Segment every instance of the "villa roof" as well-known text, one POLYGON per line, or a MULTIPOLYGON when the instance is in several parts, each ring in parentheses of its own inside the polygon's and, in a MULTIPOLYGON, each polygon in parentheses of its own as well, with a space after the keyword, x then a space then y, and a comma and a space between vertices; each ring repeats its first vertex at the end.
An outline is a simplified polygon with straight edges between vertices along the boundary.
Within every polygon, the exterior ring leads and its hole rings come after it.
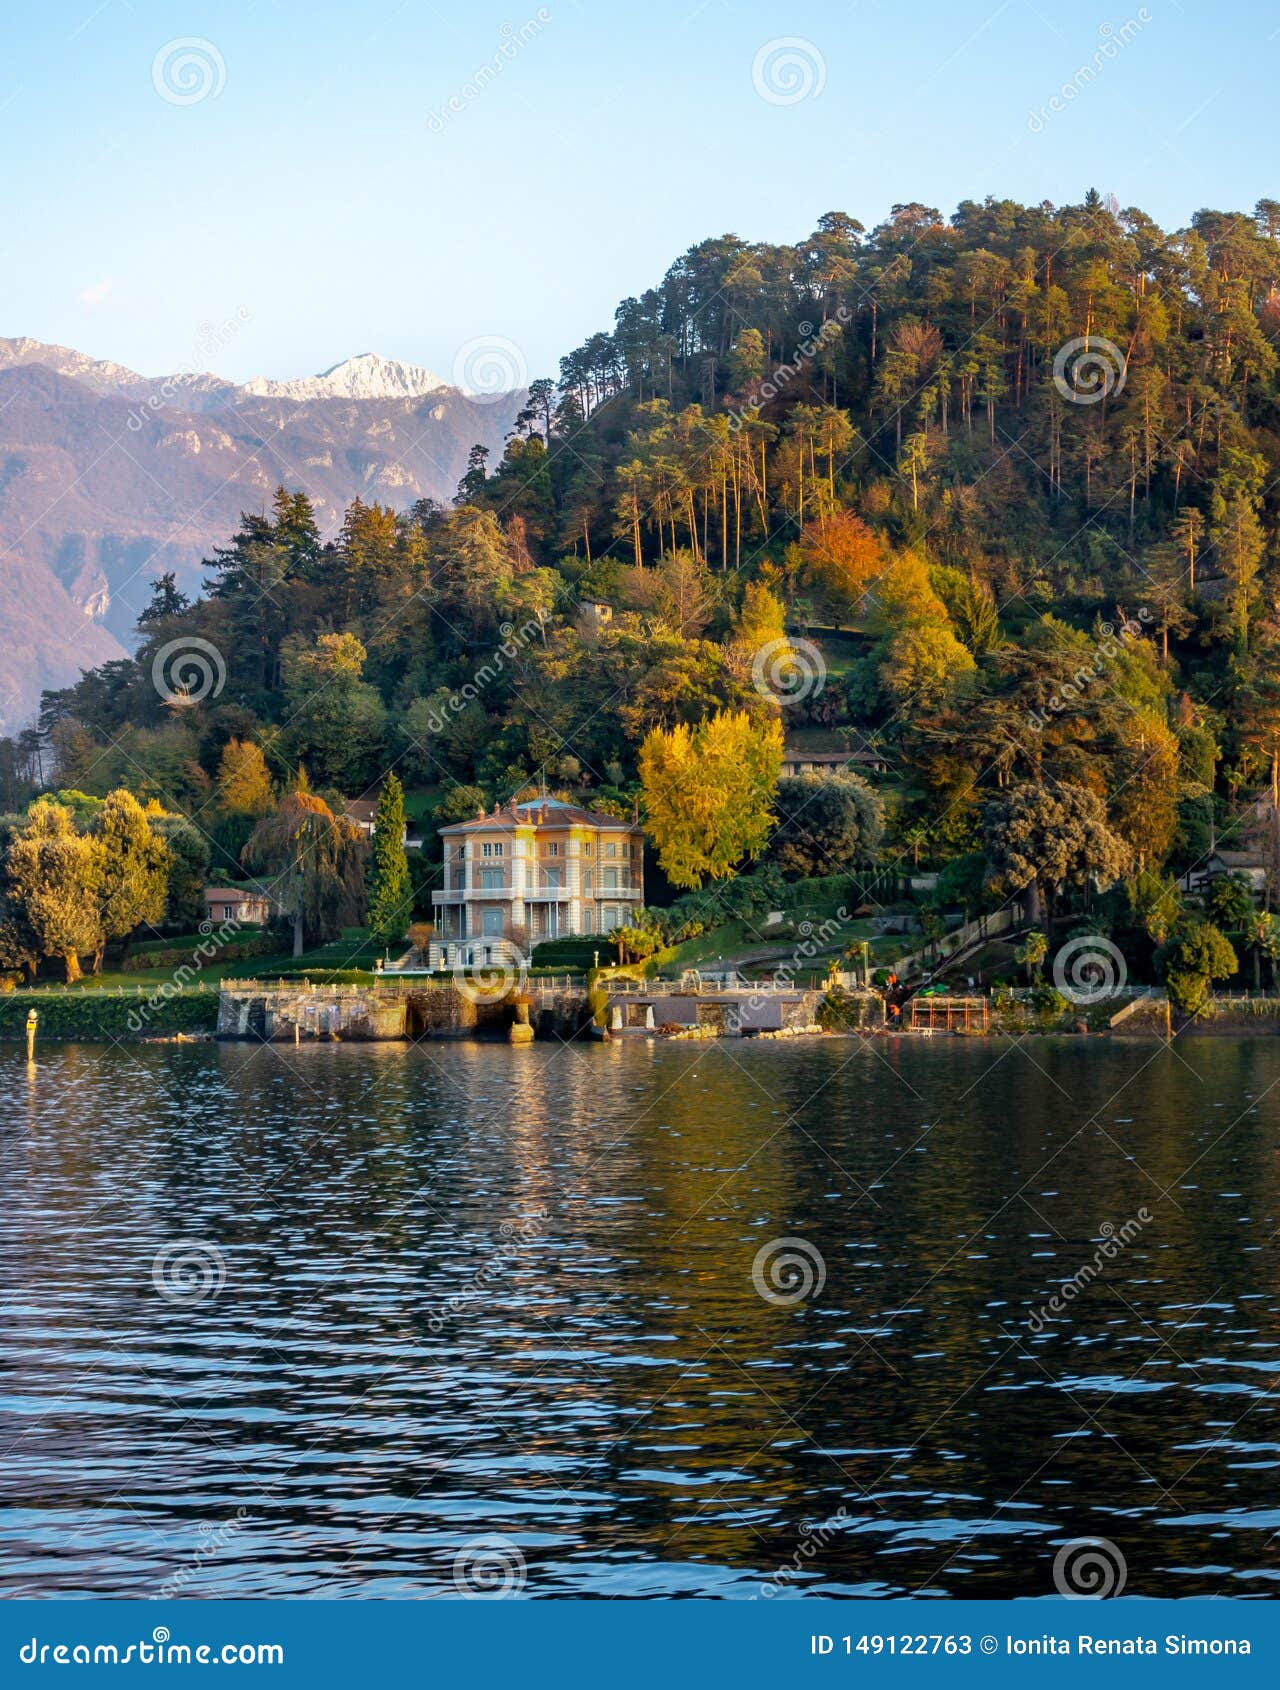
POLYGON ((814 752, 796 748, 784 748, 783 764, 807 764, 823 768, 840 769, 856 765, 880 765, 889 763, 884 753, 865 745, 860 748, 835 752, 825 751, 814 752))
POLYGON ((518 827, 536 827, 546 830, 567 830, 573 827, 582 827, 623 832, 640 832, 639 823, 557 799, 539 798, 499 807, 492 811, 468 821, 449 824, 439 829, 440 834, 453 834, 471 831, 512 831, 518 827))

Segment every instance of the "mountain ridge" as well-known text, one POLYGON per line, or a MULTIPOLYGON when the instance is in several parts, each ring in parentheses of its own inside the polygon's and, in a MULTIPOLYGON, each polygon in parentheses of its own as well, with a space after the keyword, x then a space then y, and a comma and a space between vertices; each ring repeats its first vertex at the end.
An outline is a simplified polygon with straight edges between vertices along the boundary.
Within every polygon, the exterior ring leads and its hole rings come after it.
POLYGON ((239 396, 284 399, 303 404, 325 398, 364 399, 396 399, 424 397, 444 389, 463 393, 467 391, 422 366, 367 351, 344 359, 315 374, 296 378, 278 379, 258 376, 240 384, 207 371, 181 371, 151 378, 115 361, 96 359, 69 347, 24 337, 0 338, 0 370, 42 365, 99 393, 122 393, 183 409, 194 392, 204 397, 204 408, 235 404, 239 396))
POLYGON ((124 366, 21 337, 0 341, 0 616, 8 635, 0 647, 0 731, 12 732, 30 718, 42 691, 74 682, 78 671, 127 654, 134 647, 134 625, 155 577, 171 570, 186 593, 199 592, 204 562, 237 526, 241 511, 264 509, 281 482, 312 497, 321 531, 331 538, 353 497, 405 509, 419 498, 451 499, 477 442, 498 455, 524 395, 519 391, 485 403, 414 367, 364 354, 296 385, 305 396, 254 393, 213 376, 143 377, 124 366), (377 392, 383 381, 394 389, 422 385, 424 392, 377 392))
POLYGON ((313 376, 284 381, 258 377, 240 385, 240 392, 261 397, 274 397, 306 402, 322 398, 377 399, 422 397, 453 385, 423 367, 369 353, 364 353, 344 360, 313 376))

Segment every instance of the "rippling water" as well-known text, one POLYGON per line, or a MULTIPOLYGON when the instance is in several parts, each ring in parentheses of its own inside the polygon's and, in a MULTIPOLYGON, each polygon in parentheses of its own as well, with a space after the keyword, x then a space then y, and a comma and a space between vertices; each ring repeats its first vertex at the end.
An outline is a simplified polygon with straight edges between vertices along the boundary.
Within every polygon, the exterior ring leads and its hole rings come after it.
POLYGON ((454 1594, 457 1559, 475 1539, 498 1533, 526 1563, 528 1595, 754 1595, 767 1583, 796 1594, 1049 1594, 1055 1553, 1068 1538, 1107 1538, 1126 1559, 1130 1594, 1274 1594, 1280 1570, 1280 1333, 1277 1328, 1280 1040, 1180 1043, 922 1041, 610 1046, 46 1047, 34 1072, 11 1047, 0 1053, 0 1361, 2 1590, 12 1595, 392 1596, 454 1594))

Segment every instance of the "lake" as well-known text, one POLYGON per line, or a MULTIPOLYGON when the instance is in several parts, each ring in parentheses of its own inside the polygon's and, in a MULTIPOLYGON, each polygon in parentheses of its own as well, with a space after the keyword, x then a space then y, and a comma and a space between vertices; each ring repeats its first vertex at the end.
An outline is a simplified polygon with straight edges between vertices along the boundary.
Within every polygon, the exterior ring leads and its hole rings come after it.
POLYGON ((0 1447, 3 1593, 60 1596, 434 1596, 474 1586, 544 1596, 1044 1595, 1065 1544, 1096 1537, 1123 1559, 1129 1595, 1270 1595, 1280 1579, 1280 1041, 934 1040, 585 1044, 43 1047, 32 1071, 17 1047, 0 1047, 0 1447))

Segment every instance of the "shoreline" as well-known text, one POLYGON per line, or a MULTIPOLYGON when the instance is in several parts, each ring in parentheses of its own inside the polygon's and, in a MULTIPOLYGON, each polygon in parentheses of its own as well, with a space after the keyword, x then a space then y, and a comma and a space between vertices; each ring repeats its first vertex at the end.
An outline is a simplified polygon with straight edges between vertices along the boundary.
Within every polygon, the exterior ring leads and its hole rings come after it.
MULTIPOLYGON (((1085 1043, 1136 1044, 1171 1044, 1190 1037, 1261 1040, 1280 1038, 1280 1022, 1259 1024, 1256 1018, 1190 1022, 1170 1034, 1148 1028, 1082 1031, 1060 1027, 1040 1028, 938 1029, 854 1028, 740 1035, 638 1032, 601 1040, 584 1037, 569 1041, 548 1036, 527 1041, 513 1041, 498 1032, 402 1036, 384 1039, 336 1036, 310 1037, 295 1041, 220 1034, 212 1030, 185 1030, 114 1033, 101 1028, 38 1032, 35 1053, 50 1046, 250 1046, 287 1048, 296 1052, 339 1046, 401 1046, 466 1044, 523 1048, 563 1043, 624 1045, 726 1043, 738 1048, 756 1045, 798 1045, 807 1041, 848 1042, 936 1043, 953 1040, 975 1043, 1021 1042, 1027 1038, 1085 1043)), ((0 1028, 0 1047, 23 1048, 25 1033, 0 1028)))
POLYGON ((967 1013, 978 999, 954 1000, 945 1018, 935 1013, 950 1000, 929 999, 937 1024, 884 1021, 878 996, 824 996, 816 989, 738 994, 622 991, 608 995, 595 1023, 585 994, 565 989, 476 1001, 455 990, 237 981, 220 991, 197 985, 148 995, 120 990, 35 988, 0 994, 0 1043, 25 1044, 28 1014, 37 1014, 36 1043, 279 1043, 293 1045, 473 1040, 547 1043, 551 1038, 620 1042, 778 1042, 845 1037, 888 1040, 1070 1037, 1080 1039, 1268 1038, 1280 1036, 1280 997, 1225 996, 1213 999, 1195 1020, 1172 1014, 1163 995, 1077 1006, 1063 1014, 1037 1015, 1030 1002, 1001 995, 983 998, 970 1026, 967 1013), (957 1001, 966 1008, 966 1020, 949 1022, 957 1001))

